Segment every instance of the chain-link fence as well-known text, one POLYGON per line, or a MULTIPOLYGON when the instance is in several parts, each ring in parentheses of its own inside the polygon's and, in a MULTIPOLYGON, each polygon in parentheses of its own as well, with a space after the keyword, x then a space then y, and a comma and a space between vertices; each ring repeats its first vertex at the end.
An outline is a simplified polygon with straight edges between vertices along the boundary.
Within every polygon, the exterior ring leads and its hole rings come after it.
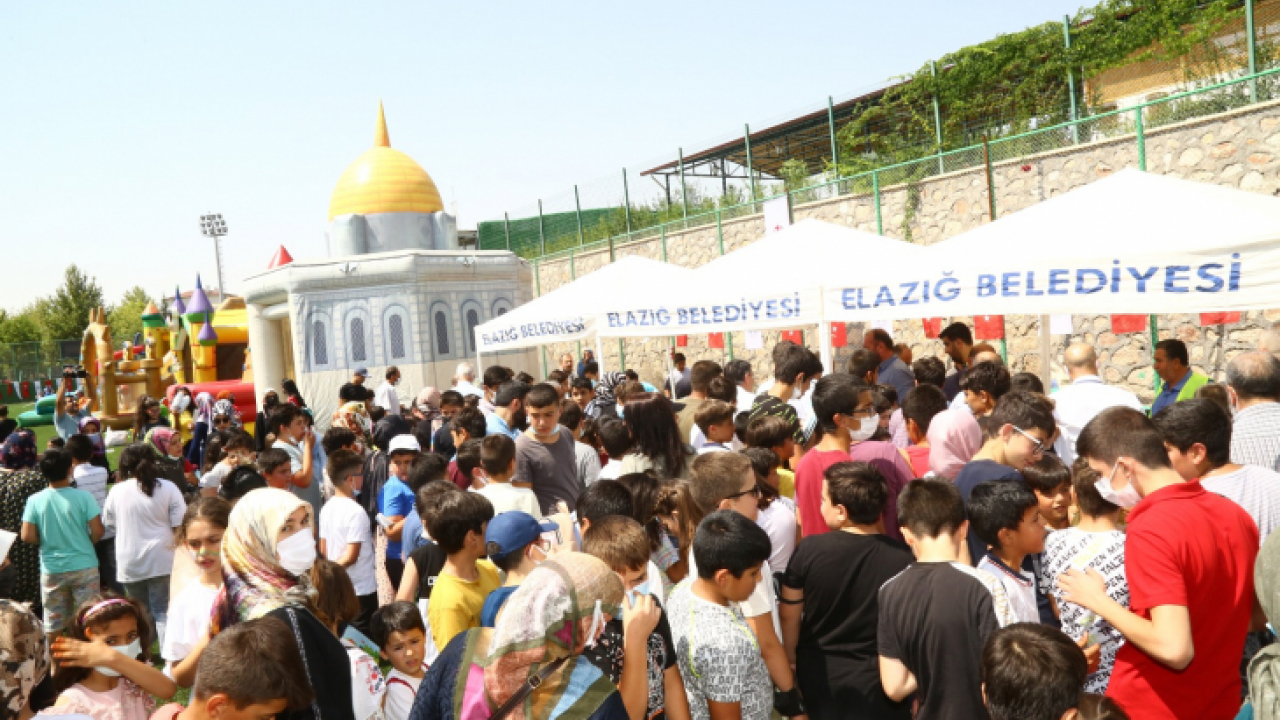
POLYGON ((0 402, 14 402, 34 400, 42 387, 46 387, 60 377, 64 366, 78 364, 80 349, 80 340, 48 340, 44 341, 17 343, 0 343, 0 402))
MULTIPOLYGON (((1034 156, 1083 144, 1131 136, 1138 166, 1145 165, 1144 134, 1151 129, 1280 97, 1280 31, 1280 0, 1174 0, 1124 14, 1107 5, 954 53, 894 85, 830 99, 823 105, 701 143, 688 155, 684 149, 543 199, 478 224, 480 249, 508 249, 524 257, 546 259, 660 237, 696 226, 708 226, 760 211, 760 201, 788 194, 793 206, 848 195, 872 194, 876 204, 876 230, 885 231, 880 188, 915 184, 927 178, 1034 156)), ((911 223, 901 222, 909 240, 911 223)))

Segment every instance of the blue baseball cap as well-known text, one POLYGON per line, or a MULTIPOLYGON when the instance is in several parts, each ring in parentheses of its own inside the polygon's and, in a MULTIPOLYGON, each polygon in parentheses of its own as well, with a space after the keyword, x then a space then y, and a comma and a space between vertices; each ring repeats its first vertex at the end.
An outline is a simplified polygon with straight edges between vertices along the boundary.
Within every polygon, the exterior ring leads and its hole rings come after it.
POLYGON ((553 522, 541 523, 528 513, 517 511, 507 511, 497 515, 488 523, 485 534, 486 554, 493 558, 500 558, 512 552, 519 551, 531 543, 539 539, 542 533, 556 531, 559 526, 553 522))
POLYGON ((354 375, 366 378, 370 377, 370 374, 367 368, 363 367, 359 367, 354 371, 354 375))

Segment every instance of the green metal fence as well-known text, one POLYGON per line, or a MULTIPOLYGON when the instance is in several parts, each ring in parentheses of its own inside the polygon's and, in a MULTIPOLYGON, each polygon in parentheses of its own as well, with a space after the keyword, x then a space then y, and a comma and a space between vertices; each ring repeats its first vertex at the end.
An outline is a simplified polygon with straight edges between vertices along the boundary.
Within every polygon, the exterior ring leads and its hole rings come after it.
MULTIPOLYGON (((780 146, 753 147, 751 128, 719 145, 740 143, 745 174, 735 178, 687 175, 683 149, 676 150, 677 166, 655 199, 649 180, 625 169, 608 180, 586 184, 540 201, 532 208, 479 224, 480 249, 507 249, 527 258, 547 260, 608 248, 612 256, 618 246, 653 239, 695 227, 720 226, 728 220, 760 212, 761 202, 786 195, 794 205, 850 195, 871 195, 875 202, 876 230, 886 232, 881 202, 884 188, 914 184, 925 179, 1104 140, 1126 138, 1133 142, 1139 166, 1145 166, 1145 140, 1147 132, 1181 121, 1212 115, 1280 97, 1280 0, 1247 0, 1224 16, 1219 32, 1206 42, 1187 48, 1180 57, 1152 60, 1136 55, 1133 63, 1089 75, 1067 63, 1061 80, 1049 83, 1033 116, 1014 121, 1010 115, 955 118, 963 110, 944 107, 936 98, 918 113, 934 137, 925 139, 905 128, 898 145, 885 151, 883 136, 876 151, 859 147, 849 139, 850 129, 866 126, 848 112, 841 118, 833 98, 824 103, 826 125, 825 150, 815 151, 812 127, 804 146, 782 165, 782 177, 770 177, 757 170, 758 159, 771 152, 776 161, 780 146), (826 171, 810 174, 815 154, 826 171)), ((1069 17, 1059 24, 1062 53, 1070 55, 1076 29, 1069 17)), ((948 73, 929 67, 937 83, 946 82, 948 73)), ((992 194, 993 211, 999 213, 998 199, 992 194)))
POLYGON ((27 382, 60 377, 64 365, 76 365, 79 361, 79 341, 59 340, 0 344, 0 380, 6 383, 17 382, 27 382))

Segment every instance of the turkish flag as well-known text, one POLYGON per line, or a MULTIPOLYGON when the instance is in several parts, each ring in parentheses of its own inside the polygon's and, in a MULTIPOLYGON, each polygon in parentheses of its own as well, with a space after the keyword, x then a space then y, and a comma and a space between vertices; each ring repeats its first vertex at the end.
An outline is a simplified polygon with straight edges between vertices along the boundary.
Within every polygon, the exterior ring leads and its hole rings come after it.
POLYGON ((832 347, 845 347, 847 344, 847 330, 846 325, 842 322, 831 324, 831 343, 832 347))
POLYGON ((1004 319, 1002 315, 982 315, 974 317, 974 334, 977 339, 986 340, 998 340, 1004 338, 1004 319))
POLYGON ((676 338, 676 347, 688 347, 688 335, 677 335, 676 338))
POLYGON ((923 318, 922 323, 926 337, 930 339, 937 339, 940 333, 942 325, 942 318, 923 318))
POLYGON ((1131 333, 1144 331, 1147 327, 1147 316, 1142 314, 1114 314, 1110 316, 1111 322, 1111 328, 1113 333, 1131 333))
POLYGON ((787 330, 781 332, 781 340, 788 340, 799 345, 804 343, 803 342, 802 330, 787 330))
POLYGON ((1239 322, 1241 318, 1241 314, 1238 310, 1234 312, 1224 312, 1200 313, 1200 322, 1202 326, 1220 325, 1239 322))
POLYGON ((708 336, 708 347, 714 349, 723 349, 725 346, 724 333, 710 333, 708 336))

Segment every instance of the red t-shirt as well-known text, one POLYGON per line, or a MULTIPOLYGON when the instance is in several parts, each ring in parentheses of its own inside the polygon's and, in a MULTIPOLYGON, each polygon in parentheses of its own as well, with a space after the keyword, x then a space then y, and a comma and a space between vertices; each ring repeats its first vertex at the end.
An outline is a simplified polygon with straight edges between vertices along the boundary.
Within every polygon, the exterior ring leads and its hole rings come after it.
POLYGON ((795 470, 795 498, 800 514, 802 534, 806 537, 827 532, 828 528, 821 514, 821 500, 825 469, 837 463, 850 461, 850 455, 841 451, 820 451, 815 449, 805 453, 795 470))
POLYGON ((1195 657, 1181 673, 1159 663, 1128 642, 1117 653, 1107 694, 1119 703, 1133 720, 1169 719, 1200 720, 1235 718, 1240 706, 1241 684, 1239 664, 1252 614, 1254 561, 1259 549, 1259 532, 1252 518, 1234 502, 1207 491, 1196 481, 1169 486, 1144 498, 1129 514, 1125 548, 1125 569, 1129 586, 1131 611, 1149 620, 1151 608, 1166 604, 1188 607, 1195 657))
POLYGON ((929 460, 930 454, 930 448, 912 445, 906 448, 912 470, 914 474, 915 478, 922 478, 930 472, 929 460))

